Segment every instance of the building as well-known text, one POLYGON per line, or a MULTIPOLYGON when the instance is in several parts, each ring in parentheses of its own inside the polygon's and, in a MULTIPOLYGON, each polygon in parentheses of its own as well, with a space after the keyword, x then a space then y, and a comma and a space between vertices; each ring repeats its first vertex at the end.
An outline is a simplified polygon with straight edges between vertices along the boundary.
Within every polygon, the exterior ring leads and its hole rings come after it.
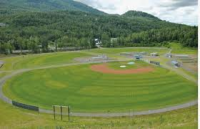
POLYGON ((117 42, 118 38, 111 38, 111 43, 117 42))
POLYGON ((157 52, 155 52, 153 53, 149 54, 152 56, 159 56, 157 52))
POLYGON ((140 57, 142 56, 138 55, 133 56, 136 58, 134 59, 140 60, 142 58, 140 57))
POLYGON ((180 67, 180 63, 177 61, 171 61, 172 65, 174 65, 176 67, 180 67))
POLYGON ((167 54, 166 55, 167 58, 172 58, 172 54, 169 53, 167 54))
POLYGON ((100 48, 102 43, 101 42, 97 37, 95 40, 94 38, 95 46, 99 48, 100 48))

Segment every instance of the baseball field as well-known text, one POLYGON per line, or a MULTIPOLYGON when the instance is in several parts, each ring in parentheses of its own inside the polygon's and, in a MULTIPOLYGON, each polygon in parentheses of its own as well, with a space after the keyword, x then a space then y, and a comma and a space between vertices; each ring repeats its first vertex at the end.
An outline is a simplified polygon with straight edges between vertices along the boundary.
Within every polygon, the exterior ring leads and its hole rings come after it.
POLYGON ((193 100, 197 97, 197 87, 195 83, 189 81, 173 72, 163 68, 148 64, 142 61, 135 61, 133 65, 128 65, 128 62, 118 62, 94 64, 88 64, 46 69, 36 70, 18 75, 9 80, 3 88, 4 94, 13 100, 24 103, 38 106, 47 109, 51 109, 53 105, 70 105, 75 112, 125 112, 131 110, 138 111, 163 108, 169 106, 181 104, 188 101, 193 100), (128 66, 125 68, 119 68, 123 64, 128 66))
MULTIPOLYGON (((170 66, 170 68, 166 67, 168 60, 164 55, 170 49, 146 48, 125 48, 123 49, 98 49, 89 51, 69 52, 65 52, 49 54, 29 55, 9 57, 0 59, 4 62, 0 75, 2 79, 7 76, 10 76, 3 85, 2 89, 5 96, 20 103, 37 106, 46 110, 52 111, 52 105, 59 105, 70 106, 73 113, 115 113, 136 112, 162 109, 177 106, 184 109, 175 110, 170 112, 144 116, 127 117, 123 118, 119 117, 115 118, 91 118, 72 117, 72 122, 66 125, 60 121, 53 121, 52 115, 42 114, 18 108, 5 103, 0 100, 1 110, 9 109, 9 111, 2 112, 3 114, 0 127, 10 128, 12 125, 19 124, 16 128, 26 127, 30 128, 47 127, 54 128, 59 127, 82 128, 106 127, 113 128, 143 127, 162 128, 162 127, 171 128, 167 125, 174 123, 173 126, 178 128, 181 127, 192 128, 196 127, 197 119, 197 109, 195 105, 187 108, 179 106, 197 99, 197 84, 186 77, 196 77, 181 69, 177 69, 170 66), (122 52, 145 52, 149 53, 159 51, 160 57, 150 57, 139 60, 119 55, 122 52), (102 54, 106 55, 113 61, 87 62, 79 62, 102 54), (157 66, 149 63, 146 59, 160 62, 162 66, 157 66), (13 122, 12 114, 18 115, 19 120, 13 122), (25 119, 29 119, 25 125, 20 124, 25 119), (33 121, 33 124, 29 123, 29 120, 33 121), (19 74, 12 74, 19 71, 19 74), (102 123, 97 123, 101 119, 102 123), (185 120, 185 124, 179 125, 184 122, 185 120), (122 123, 118 123, 120 120, 122 123)), ((181 53, 183 51, 173 50, 181 53)))

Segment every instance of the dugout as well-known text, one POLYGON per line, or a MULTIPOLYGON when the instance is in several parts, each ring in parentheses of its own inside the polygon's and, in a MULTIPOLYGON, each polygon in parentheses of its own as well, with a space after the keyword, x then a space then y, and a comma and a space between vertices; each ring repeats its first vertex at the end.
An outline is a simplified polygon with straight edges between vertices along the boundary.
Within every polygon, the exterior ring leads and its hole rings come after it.
POLYGON ((152 61, 150 61, 150 63, 155 65, 160 66, 160 62, 152 61))

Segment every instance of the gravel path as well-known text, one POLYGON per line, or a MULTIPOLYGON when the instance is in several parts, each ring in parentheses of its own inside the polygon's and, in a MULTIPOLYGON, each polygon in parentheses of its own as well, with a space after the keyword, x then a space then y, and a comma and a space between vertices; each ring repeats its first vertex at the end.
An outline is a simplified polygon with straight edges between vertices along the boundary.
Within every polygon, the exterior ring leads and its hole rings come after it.
MULTIPOLYGON (((145 115, 147 115, 161 113, 176 110, 193 106, 198 104, 198 100, 194 100, 183 104, 172 106, 160 109, 151 110, 145 111, 140 111, 136 112, 132 111, 127 112, 109 113, 81 113, 71 112, 71 116, 88 117, 117 117, 128 116, 145 115)), ((8 75, 0 79, 0 99, 1 99, 7 103, 12 104, 12 100, 5 96, 3 93, 2 89, 5 82, 5 81, 18 74, 23 73, 29 71, 41 69, 53 68, 69 66, 76 65, 86 64, 97 63, 102 63, 102 61, 98 61, 94 62, 90 62, 76 63, 66 64, 58 65, 54 65, 43 67, 38 68, 24 69, 19 70, 15 71, 8 75)), ((43 113, 47 113, 51 114, 53 113, 52 110, 39 109, 39 112, 43 113)), ((123 60, 110 60, 106 61, 103 62, 121 61, 125 61, 123 60)))

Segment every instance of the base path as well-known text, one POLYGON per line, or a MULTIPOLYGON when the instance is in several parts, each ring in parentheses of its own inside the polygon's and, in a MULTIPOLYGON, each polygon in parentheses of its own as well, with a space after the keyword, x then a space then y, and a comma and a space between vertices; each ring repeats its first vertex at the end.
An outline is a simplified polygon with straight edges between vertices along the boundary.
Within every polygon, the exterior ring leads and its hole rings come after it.
MULTIPOLYGON (((108 113, 85 113, 71 112, 70 116, 87 117, 115 117, 130 116, 143 115, 147 115, 161 113, 167 112, 171 111, 185 108, 193 106, 198 104, 198 100, 194 100, 183 104, 172 106, 160 109, 151 110, 143 111, 137 111, 133 112, 133 111, 126 112, 108 113)), ((7 103, 12 104, 12 100, 5 96, 3 93, 2 89, 5 82, 7 80, 18 74, 34 70, 41 69, 54 68, 68 66, 76 65, 98 63, 103 63, 101 62, 90 62, 86 63, 75 63, 59 65, 55 65, 44 67, 29 69, 23 69, 15 71, 8 75, 0 79, 0 99, 7 103)), ((39 112, 42 113, 54 114, 52 110, 48 110, 39 108, 39 112)), ((107 62, 118 61, 120 60, 109 60, 111 61, 107 61, 107 62)), ((121 60, 119 61, 124 61, 122 60, 121 60)))

